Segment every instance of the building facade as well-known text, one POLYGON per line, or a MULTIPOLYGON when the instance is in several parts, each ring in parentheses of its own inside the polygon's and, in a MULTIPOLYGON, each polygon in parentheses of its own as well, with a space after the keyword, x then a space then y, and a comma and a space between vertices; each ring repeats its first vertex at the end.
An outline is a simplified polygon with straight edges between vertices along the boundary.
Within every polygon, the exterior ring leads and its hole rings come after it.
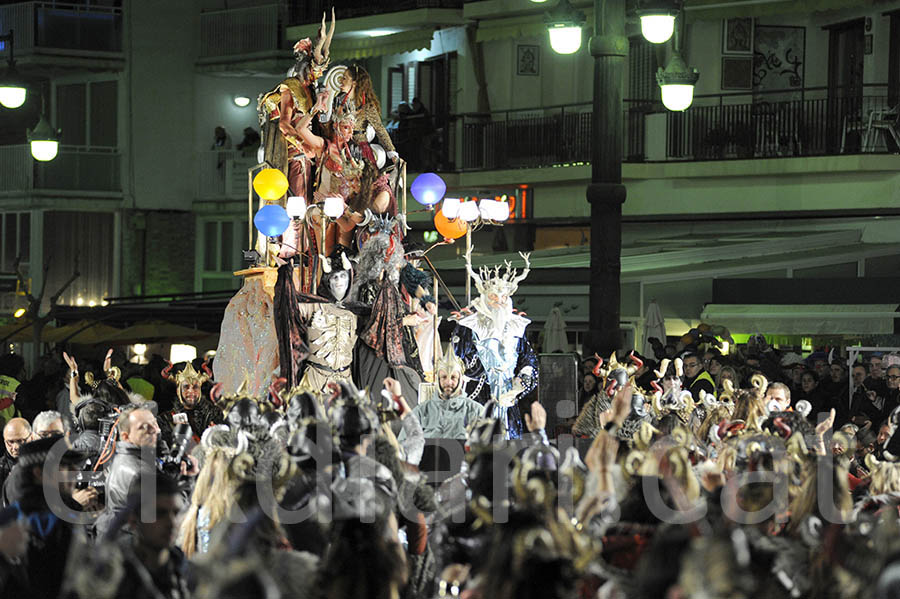
MULTIPOLYGON (((820 297, 793 280, 833 281, 841 289, 861 280, 894 278, 900 268, 900 141, 897 107, 900 91, 900 2, 818 1, 735 3, 686 0, 683 56, 700 74, 693 104, 684 114, 665 111, 653 76, 671 55, 671 44, 655 46, 642 39, 636 17, 628 17, 629 52, 625 86, 623 177, 629 195, 623 209, 622 326, 639 339, 650 299, 658 300, 671 334, 679 334, 704 319, 726 316, 720 307, 754 295, 752 305, 834 304, 846 306, 843 323, 859 304, 891 304, 887 286, 874 284, 867 297, 820 297), (770 288, 769 302, 757 302, 756 286, 770 288)), ((293 42, 314 35, 326 2, 109 1, 78 4, 31 2, 0 5, 0 30, 15 29, 17 66, 36 83, 22 112, 0 109, 4 145, 0 149, 1 270, 8 273, 19 256, 34 286, 60 284, 77 267, 82 275, 63 297, 64 303, 98 303, 110 297, 213 291, 235 288, 242 249, 249 245, 247 169, 257 163, 255 150, 237 149, 245 128, 257 128, 256 96, 276 86, 290 62, 293 42), (43 109, 62 133, 60 154, 54 162, 37 164, 29 156, 24 135, 43 109), (214 128, 224 127, 231 145, 214 146, 214 128)), ((547 6, 524 0, 403 0, 381 3, 336 1, 338 20, 332 63, 357 61, 372 74, 395 143, 414 171, 434 170, 446 179, 451 197, 506 197, 515 203, 512 220, 503 228, 483 229, 473 235, 478 262, 491 262, 520 250, 534 252, 535 274, 521 287, 519 303, 540 325, 554 307, 561 309, 577 346, 578 331, 586 329, 589 226, 585 190, 590 178, 592 67, 585 30, 581 50, 565 57, 551 50, 542 18, 547 6)), ((457 297, 463 295, 459 244, 434 252, 457 297)), ((410 215, 414 241, 432 228, 428 211, 410 215)), ((2 309, 12 311, 17 297, 6 293, 2 309)), ((592 22, 590 2, 574 2, 592 22)))

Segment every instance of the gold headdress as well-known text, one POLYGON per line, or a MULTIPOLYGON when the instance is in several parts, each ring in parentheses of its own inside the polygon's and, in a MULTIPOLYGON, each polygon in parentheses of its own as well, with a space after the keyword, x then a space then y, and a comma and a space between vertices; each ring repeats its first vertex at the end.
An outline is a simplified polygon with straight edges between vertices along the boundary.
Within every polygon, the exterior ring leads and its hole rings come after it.
MULTIPOLYGON (((107 380, 111 380, 117 385, 121 377, 121 370, 117 367, 113 366, 105 373, 107 380)), ((85 372, 84 382, 93 389, 97 389, 102 380, 96 380, 92 372, 85 372)))
POLYGON ((201 385, 210 380, 210 376, 205 372, 197 372, 193 367, 191 362, 187 362, 185 368, 183 369, 175 375, 175 381, 179 388, 184 384, 191 384, 196 383, 201 385))

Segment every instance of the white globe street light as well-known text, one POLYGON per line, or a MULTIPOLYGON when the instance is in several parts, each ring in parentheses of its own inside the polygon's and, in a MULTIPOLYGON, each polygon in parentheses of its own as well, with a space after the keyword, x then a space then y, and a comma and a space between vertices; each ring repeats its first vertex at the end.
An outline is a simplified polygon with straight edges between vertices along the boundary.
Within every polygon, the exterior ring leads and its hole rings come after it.
POLYGON ((544 20, 548 30, 551 48, 559 54, 573 54, 580 49, 582 42, 582 27, 585 22, 584 13, 573 8, 568 0, 561 0, 552 11, 545 13, 544 20))
POLYGON ((31 153, 34 159, 45 162, 53 160, 57 156, 59 143, 59 132, 51 128, 45 116, 41 116, 40 120, 33 130, 28 132, 28 139, 30 143, 31 153))
POLYGON ((580 26, 554 26, 549 29, 550 44, 553 50, 558 53, 566 55, 575 53, 580 49, 582 41, 582 30, 580 26))
POLYGON ((662 101, 666 108, 673 111, 684 111, 691 105, 694 91, 694 87, 699 77, 698 69, 689 69, 679 53, 675 52, 664 71, 661 67, 657 73, 656 78, 661 90, 662 101))
POLYGON ((655 44, 660 44, 669 40, 674 32, 675 15, 669 14, 648 14, 640 16, 641 28, 643 37, 648 41, 655 44))
POLYGON ((0 86, 0 104, 9 109, 14 109, 20 107, 25 102, 27 95, 27 91, 25 87, 12 84, 12 82, 4 81, 0 86))
POLYGON ((14 50, 14 31, 10 30, 8 34, 0 35, 0 42, 4 42, 9 51, 9 56, 7 60, 8 66, 6 72, 0 80, 0 104, 9 109, 15 109, 20 107, 25 102, 27 95, 27 88, 24 81, 20 77, 15 67, 14 50))

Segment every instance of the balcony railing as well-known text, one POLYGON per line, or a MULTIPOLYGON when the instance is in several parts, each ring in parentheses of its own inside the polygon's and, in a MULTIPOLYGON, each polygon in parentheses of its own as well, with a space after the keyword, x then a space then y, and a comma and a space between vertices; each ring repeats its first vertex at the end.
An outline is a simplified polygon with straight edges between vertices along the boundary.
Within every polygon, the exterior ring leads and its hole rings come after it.
POLYGON ((38 162, 31 157, 29 146, 25 145, 0 146, 0 192, 28 192, 34 190, 52 190, 98 192, 118 192, 122 191, 121 180, 121 156, 115 148, 91 148, 72 146, 61 146, 57 157, 49 162, 38 162))
POLYGON ((215 11, 201 12, 200 17, 200 59, 208 58, 276 52, 281 50, 289 51, 291 46, 285 39, 283 32, 285 5, 275 4, 215 11))
POLYGON ((17 55, 26 56, 42 49, 88 52, 122 53, 122 8, 50 2, 24 2, 0 6, 0 31, 5 33, 12 29, 15 33, 15 51, 17 55))
MULTIPOLYGON (((527 168, 589 162, 591 150, 592 107, 590 103, 584 103, 525 110, 518 110, 481 114, 462 114, 462 158, 461 170, 485 170, 511 168, 527 168)), ((629 160, 643 161, 644 129, 644 116, 652 103, 626 101, 630 108, 624 112, 623 157, 629 160)))
MULTIPOLYGON (((696 97, 693 106, 683 113, 666 111, 659 103, 626 100, 622 149, 624 162, 683 161, 817 156, 865 152, 883 153, 900 152, 900 118, 897 107, 889 105, 886 85, 868 85, 854 94, 829 92, 827 88, 777 91, 764 94, 722 94, 696 97)), ((549 166, 588 162, 591 156, 591 104, 569 105, 479 114, 458 115, 461 144, 457 154, 461 161, 458 170, 487 170, 549 166)))
POLYGON ((253 154, 249 155, 237 150, 213 151, 200 152, 197 157, 197 197, 207 199, 237 198, 246 197, 248 190, 248 170, 257 163, 254 149, 253 154))
POLYGON ((758 158, 814 156, 864 152, 895 152, 899 150, 896 105, 893 112, 888 104, 887 85, 871 84, 853 94, 829 92, 827 88, 776 91, 754 97, 735 94, 697 97, 692 107, 683 113, 667 113, 666 158, 678 160, 712 160, 732 158, 758 158), (889 122, 892 117, 895 123, 893 133, 889 122))
POLYGON ((313 23, 321 21, 322 15, 330 10, 333 5, 338 20, 344 19, 426 8, 440 8, 461 9, 465 0, 385 0, 377 2, 370 0, 308 0, 307 2, 291 3, 288 14, 290 24, 297 25, 313 23))

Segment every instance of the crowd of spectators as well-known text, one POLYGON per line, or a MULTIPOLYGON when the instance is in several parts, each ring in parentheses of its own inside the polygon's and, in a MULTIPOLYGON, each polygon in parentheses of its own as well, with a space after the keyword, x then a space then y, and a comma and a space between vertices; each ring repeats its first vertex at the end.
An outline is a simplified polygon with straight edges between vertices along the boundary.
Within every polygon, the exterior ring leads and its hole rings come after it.
POLYGON ((262 396, 220 394, 203 363, 169 365, 156 355, 147 366, 130 364, 114 351, 95 361, 48 355, 30 379, 17 355, 0 358, 4 448, 0 466, 0 596, 50 598, 402 598, 466 597, 470 599, 707 597, 900 597, 900 517, 900 399, 900 357, 870 352, 849 370, 838 352, 816 351, 805 357, 771 347, 758 337, 723 354, 720 343, 656 345, 652 357, 626 353, 582 361, 580 414, 572 429, 591 443, 586 453, 546 435, 547 413, 537 400, 527 404, 524 439, 512 441, 488 404, 480 416, 474 401, 459 395, 459 374, 438 368, 439 410, 410 409, 398 382, 387 377, 382 396, 341 382, 324 398, 272 385, 262 396), (464 467, 446 477, 419 470, 426 430, 447 428, 439 419, 456 415, 452 428, 466 437, 464 467))

